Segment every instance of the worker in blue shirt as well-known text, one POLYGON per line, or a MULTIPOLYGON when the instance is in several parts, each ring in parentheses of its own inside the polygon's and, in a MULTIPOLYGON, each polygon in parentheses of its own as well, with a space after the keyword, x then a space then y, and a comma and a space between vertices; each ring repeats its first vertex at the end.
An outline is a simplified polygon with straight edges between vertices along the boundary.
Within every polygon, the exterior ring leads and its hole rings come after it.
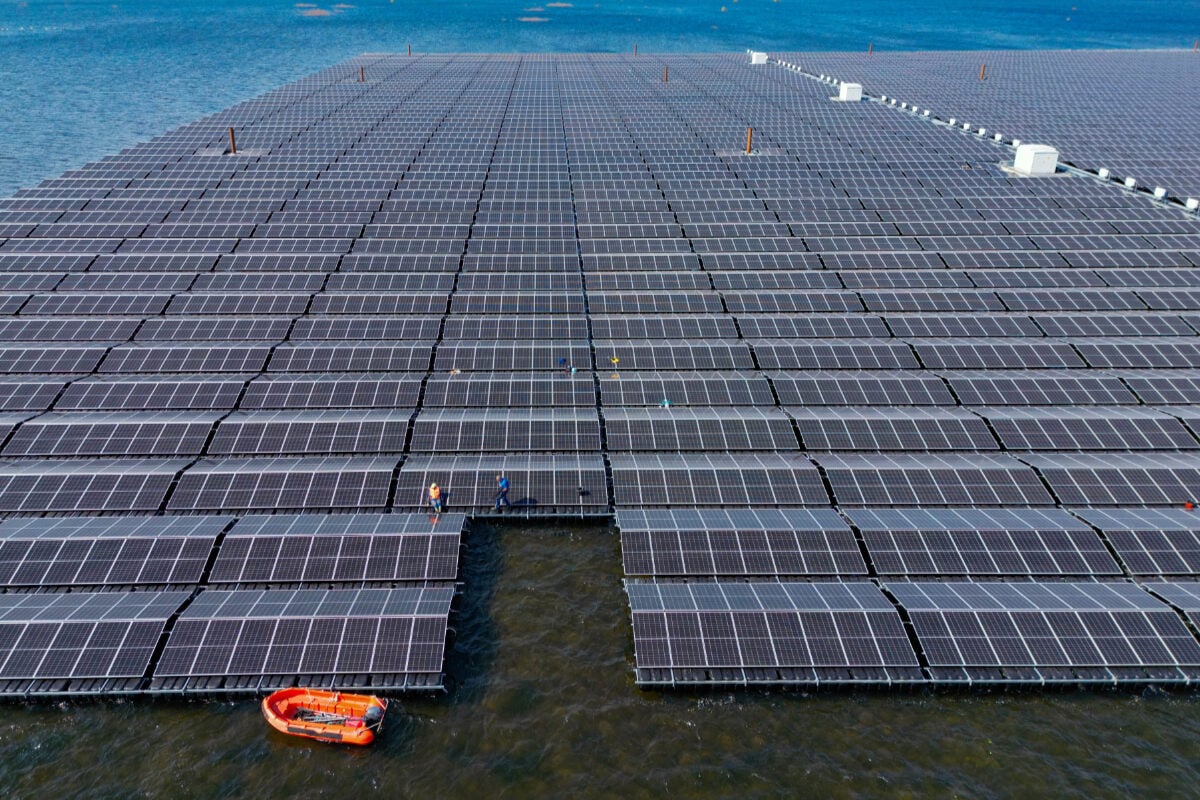
POLYGON ((496 476, 498 487, 498 495, 495 505, 495 510, 500 511, 502 505, 511 508, 511 504, 508 498, 508 493, 510 486, 508 478, 502 474, 496 476))

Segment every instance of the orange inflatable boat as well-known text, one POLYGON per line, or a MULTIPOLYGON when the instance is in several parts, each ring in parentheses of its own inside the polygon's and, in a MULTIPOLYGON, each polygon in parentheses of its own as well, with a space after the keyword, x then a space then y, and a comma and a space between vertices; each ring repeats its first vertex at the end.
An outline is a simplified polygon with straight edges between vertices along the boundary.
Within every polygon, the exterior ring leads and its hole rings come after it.
POLYGON ((382 725, 388 701, 372 696, 349 694, 326 690, 303 688, 289 688, 272 693, 261 702, 264 715, 271 726, 283 733, 325 741, 359 745, 367 745, 373 742, 382 725))

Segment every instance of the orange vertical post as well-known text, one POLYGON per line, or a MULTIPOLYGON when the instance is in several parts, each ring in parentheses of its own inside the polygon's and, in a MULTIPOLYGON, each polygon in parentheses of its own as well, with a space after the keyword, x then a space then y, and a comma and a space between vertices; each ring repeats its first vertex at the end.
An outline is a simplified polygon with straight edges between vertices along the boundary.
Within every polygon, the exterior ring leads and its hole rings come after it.
POLYGON ((752 150, 753 128, 748 126, 747 130, 746 143, 746 149, 745 151, 747 155, 751 154, 752 150))
POLYGON ((867 54, 870 55, 873 53, 873 43, 869 43, 868 48, 867 54))
POLYGON ((235 135, 233 127, 229 127, 228 132, 230 144, 230 148, 231 154, 236 155, 237 152, 236 147, 235 135))
POLYGON ((359 77, 359 82, 365 82, 365 68, 362 66, 360 66, 359 77))
POLYGON ((982 63, 980 68, 979 75, 979 80, 981 81, 985 80, 986 70, 986 63, 982 63))
POLYGON ((663 82, 665 83, 669 82, 669 67, 665 66, 664 65, 663 82))

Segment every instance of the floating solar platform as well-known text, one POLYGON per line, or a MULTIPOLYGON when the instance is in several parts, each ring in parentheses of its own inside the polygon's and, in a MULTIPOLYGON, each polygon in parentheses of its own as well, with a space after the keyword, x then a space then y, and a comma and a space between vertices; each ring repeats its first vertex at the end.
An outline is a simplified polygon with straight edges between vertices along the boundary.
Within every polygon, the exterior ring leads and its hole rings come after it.
POLYGON ((341 686, 392 691, 412 688, 430 690, 441 688, 441 670, 447 632, 446 622, 454 592, 453 585, 430 584, 422 587, 387 589, 330 590, 326 589, 206 591, 188 606, 172 629, 154 672, 152 692, 259 692, 294 685, 341 686))
POLYGON ((11 518, 0 523, 0 586, 10 589, 31 588, 118 586, 150 586, 196 584, 200 582, 218 538, 234 518, 218 516, 182 517, 115 517, 11 518))
POLYGON ((884 585, 910 617, 923 653, 936 680, 991 683, 1192 683, 1200 679, 1200 644, 1173 610, 1137 586, 1127 583, 1005 583, 915 582, 884 585))
POLYGON ((872 583, 656 583, 627 580, 626 587, 632 608, 637 682, 644 686, 751 684, 831 685, 900 684, 923 681, 922 672, 896 609, 872 583))
POLYGON ((616 521, 620 530, 625 572, 629 575, 678 576, 803 575, 866 575, 867 567, 851 529, 839 515, 829 509, 728 509, 666 509, 658 510, 619 510, 616 521))
MULTIPOLYGON (((388 615, 289 617, 271 599, 325 615, 327 600, 287 592, 441 592, 455 577, 463 516, 491 513, 504 474, 515 513, 525 516, 617 516, 631 592, 757 591, 758 607, 689 596, 688 619, 634 604, 638 681, 647 685, 954 682, 1029 675, 1038 680, 1187 679, 1186 652, 1174 663, 1034 664, 936 660, 910 646, 895 600, 867 579, 949 586, 972 581, 1187 579, 1198 574, 1187 504, 1200 502, 1200 220, 1174 202, 1195 159, 1185 135, 1173 138, 1167 163, 1163 132, 1194 117, 1194 58, 1095 53, 996 54, 989 80, 946 77, 973 54, 813 55, 808 71, 865 70, 868 92, 937 91, 930 120, 903 104, 830 102, 830 85, 781 62, 752 66, 744 55, 362 56, 0 200, 0 514, 0 561, 7 594, 189 587, 196 599, 163 617, 165 674, 152 659, 137 676, 90 675, 88 686, 161 691, 257 691, 304 678, 395 688, 438 685, 446 616, 388 615), (1073 170, 1044 181, 1006 173, 1014 135, 1030 142, 1044 131, 1074 164, 1176 176, 1168 203, 1073 170), (1111 123, 1129 103, 1078 104, 1155 75, 1181 92, 1169 102, 1143 91, 1138 114, 1114 128, 1056 124, 1097 106, 1111 123), (383 624, 423 630, 416 652, 381 650, 383 624), (1007 129, 1001 140, 963 129, 959 100, 1007 129), (333 634, 360 636, 364 652, 329 659, 333 634), (442 485, 448 513, 427 517, 427 487, 442 485), (1053 76, 1089 81, 1065 100, 1053 76)), ((1026 595, 1057 614, 1049 593, 1026 595)))
POLYGON ((1121 569, 1106 548, 1102 539, 1085 523, 1065 511, 1054 509, 946 509, 857 509, 847 511, 847 517, 861 533, 873 567, 880 575, 968 575, 973 577, 1039 575, 1072 576, 1120 576, 1121 569))
POLYGON ((457 578, 459 552, 465 515, 414 516, 393 514, 356 514, 323 516, 307 515, 250 516, 241 518, 225 536, 208 580, 212 584, 286 584, 377 583, 392 584, 402 581, 453 581, 457 578))
POLYGON ((144 679, 167 622, 188 599, 188 591, 124 593, 0 594, 0 695, 130 694, 143 688, 144 679))

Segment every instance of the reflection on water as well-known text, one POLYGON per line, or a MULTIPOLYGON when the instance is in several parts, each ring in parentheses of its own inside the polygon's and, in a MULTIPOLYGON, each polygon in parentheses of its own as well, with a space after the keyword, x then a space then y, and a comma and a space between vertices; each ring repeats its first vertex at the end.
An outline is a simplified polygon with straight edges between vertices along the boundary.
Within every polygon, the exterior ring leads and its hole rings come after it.
POLYGON ((592 523, 474 525, 463 561, 464 591, 454 623, 457 633, 448 657, 449 694, 406 698, 374 748, 356 749, 294 739, 269 731, 254 701, 220 702, 118 701, 0 706, 0 781, 7 797, 353 797, 371 789, 412 797, 726 797, 734 793, 749 797, 1200 797, 1200 695, 1184 692, 807 692, 771 691, 645 692, 632 681, 632 641, 621 580, 618 540, 611 528, 592 523))

